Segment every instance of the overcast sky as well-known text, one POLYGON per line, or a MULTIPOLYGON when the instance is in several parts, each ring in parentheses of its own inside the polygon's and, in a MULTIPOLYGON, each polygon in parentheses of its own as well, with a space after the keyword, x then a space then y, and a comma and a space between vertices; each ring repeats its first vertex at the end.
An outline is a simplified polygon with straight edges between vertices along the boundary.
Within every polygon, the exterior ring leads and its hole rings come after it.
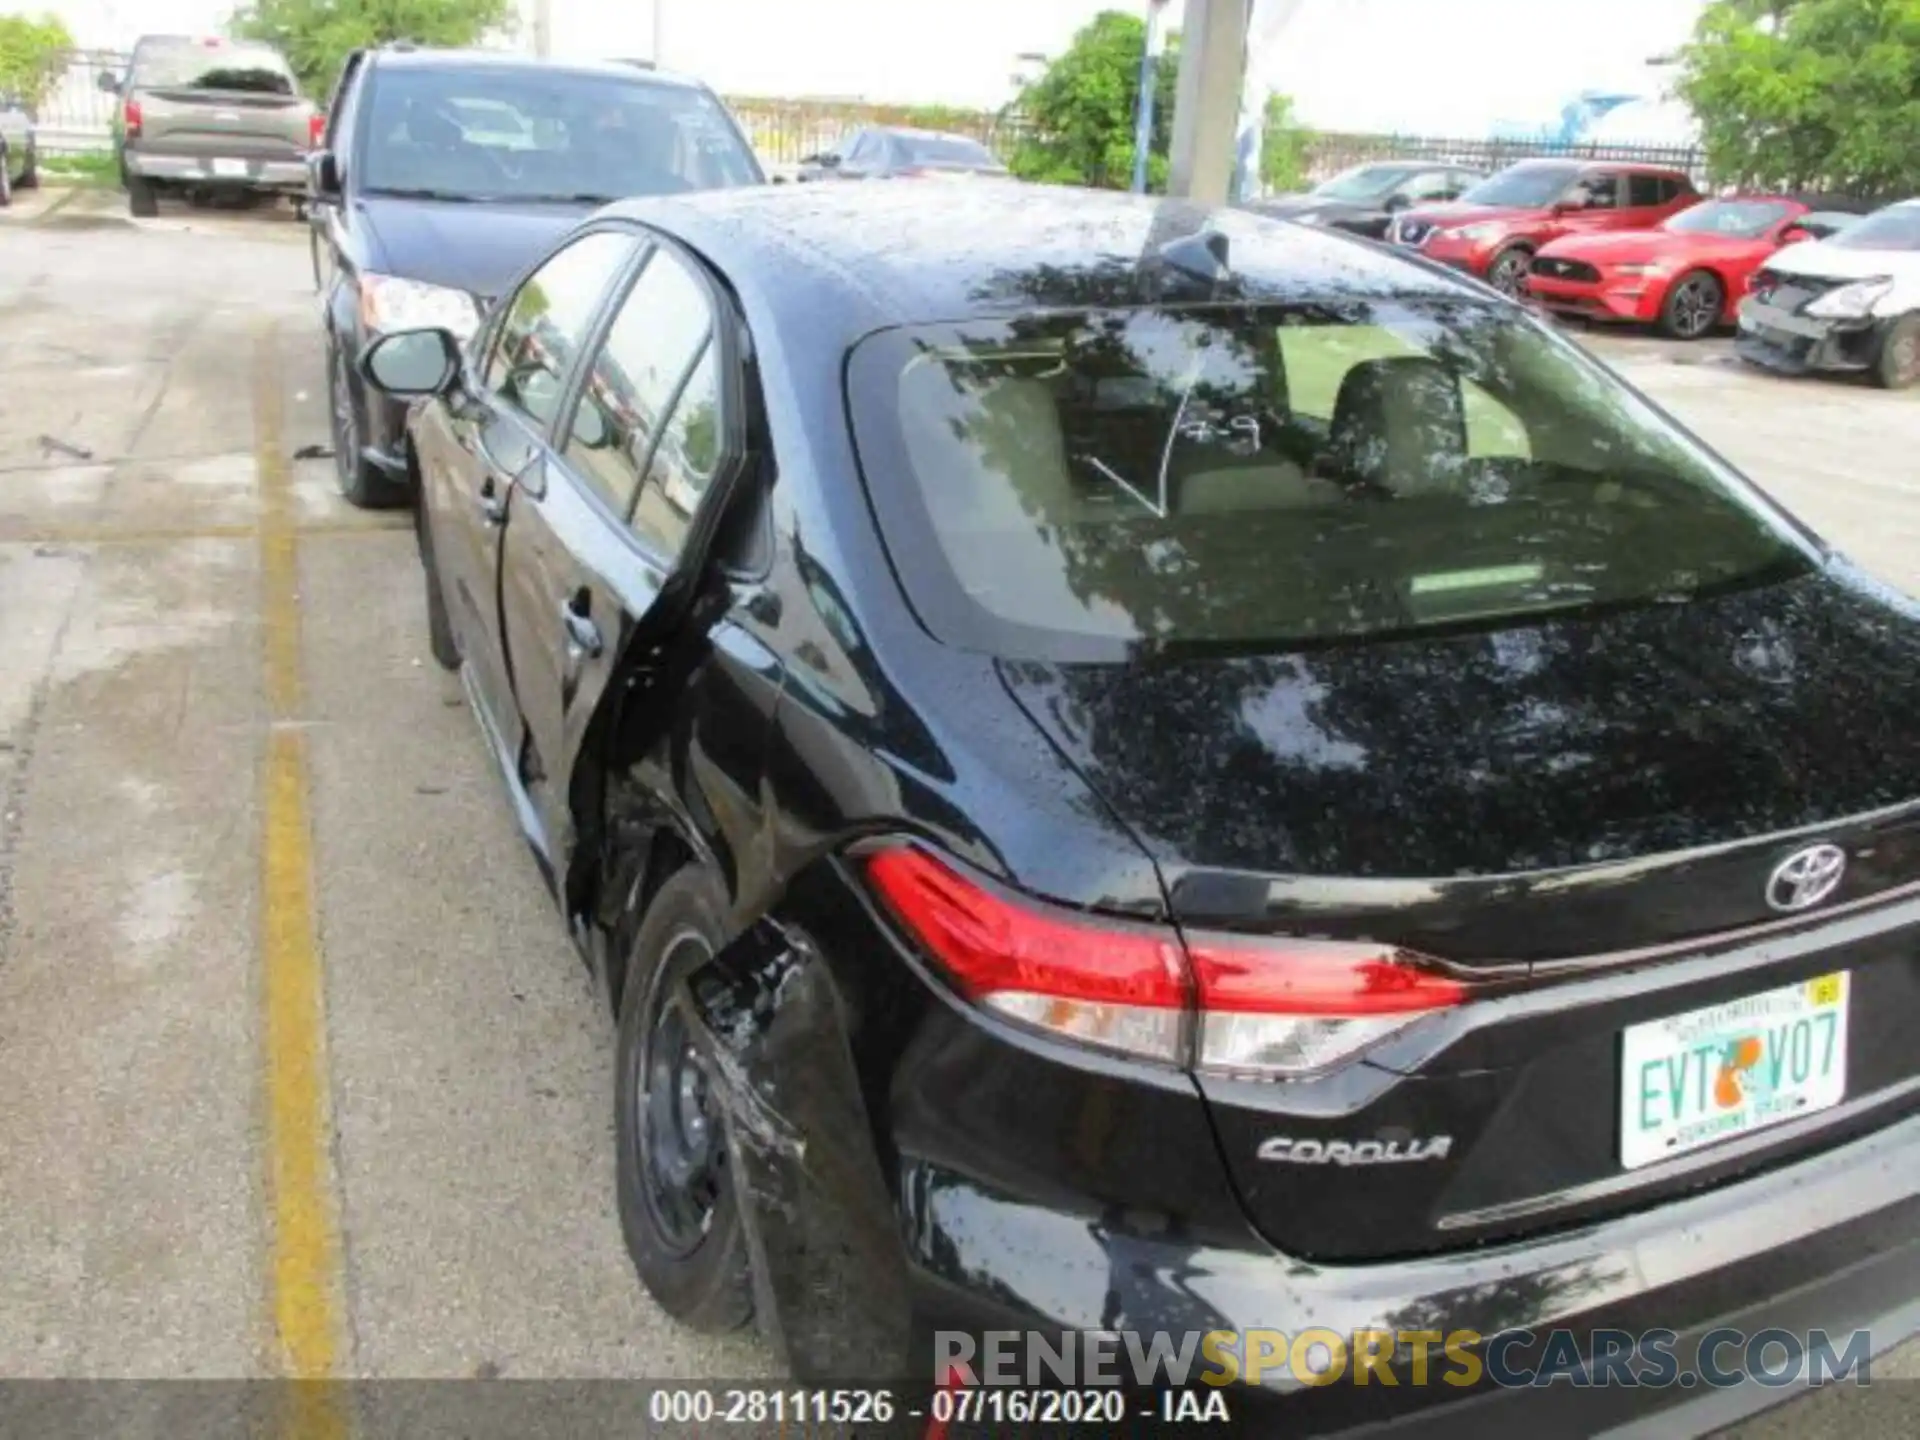
MULTIPOLYGON (((1294 95, 1305 120, 1329 128, 1479 132, 1498 122, 1544 120, 1582 88, 1646 88, 1645 59, 1684 40, 1704 0, 1479 0, 1306 0, 1267 68, 1278 89, 1294 95)), ((1022 52, 1058 52, 1093 14, 1108 7, 1144 11, 1144 0, 963 0, 551 0, 555 54, 582 57, 652 54, 653 4, 663 4, 665 61, 733 94, 842 96, 994 106, 1007 101, 1022 52)), ((65 16, 83 44, 124 47, 141 30, 214 30, 232 10, 232 0, 38 0, 65 16)))

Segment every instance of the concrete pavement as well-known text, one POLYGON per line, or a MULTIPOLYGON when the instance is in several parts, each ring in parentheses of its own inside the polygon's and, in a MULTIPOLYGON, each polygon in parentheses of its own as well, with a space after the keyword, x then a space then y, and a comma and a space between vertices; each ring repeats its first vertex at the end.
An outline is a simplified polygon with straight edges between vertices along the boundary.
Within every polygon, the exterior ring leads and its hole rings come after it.
MULTIPOLYGON (((757 1341, 693 1337, 664 1319, 639 1290, 621 1248, 611 1193, 610 1028, 520 842, 457 687, 428 658, 418 569, 404 519, 351 512, 332 495, 329 461, 292 461, 301 445, 325 442, 324 392, 304 231, 244 216, 132 226, 85 215, 0 226, 0 1095, 0 1376, 740 1377, 772 1373, 757 1341)), ((1603 353, 1870 568, 1920 591, 1920 397, 1744 375, 1702 350, 1600 341, 1603 353)), ((1841 1392, 1791 1412, 1796 1435, 1858 1427, 1861 1399, 1841 1392)))

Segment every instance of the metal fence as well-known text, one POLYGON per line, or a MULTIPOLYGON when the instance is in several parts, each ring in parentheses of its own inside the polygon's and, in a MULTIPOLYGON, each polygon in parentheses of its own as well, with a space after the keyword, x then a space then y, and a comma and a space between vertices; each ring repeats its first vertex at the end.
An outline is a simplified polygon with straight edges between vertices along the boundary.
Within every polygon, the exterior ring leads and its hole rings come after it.
POLYGON ((941 130, 977 139, 1005 160, 1027 130, 1019 115, 930 107, 885 106, 856 101, 787 100, 758 97, 729 97, 728 101, 760 156, 771 165, 790 164, 829 146, 852 129, 869 125, 906 126, 941 130))
MULTIPOLYGON (((1031 127, 1018 113, 874 104, 856 100, 799 100, 759 97, 730 97, 728 101, 763 161, 774 166, 788 165, 827 147, 851 129, 865 125, 908 125, 970 135, 1007 160, 1031 127)), ((1701 182, 1706 180, 1704 156, 1695 148, 1634 145, 1561 145, 1553 142, 1314 132, 1304 145, 1307 174, 1316 181, 1354 164, 1388 158, 1423 160, 1494 170, 1522 159, 1544 156, 1660 164, 1685 169, 1701 182)), ((102 73, 123 73, 128 57, 119 51, 73 51, 58 81, 37 111, 40 147, 49 154, 100 151, 111 147, 111 124, 118 101, 98 87, 102 73)))
POLYGON ((1525 159, 1552 158, 1651 164, 1686 170, 1698 184, 1709 181, 1704 152, 1697 147, 1632 144, 1569 144, 1540 140, 1476 139, 1366 134, 1314 133, 1306 141, 1306 167, 1311 178, 1319 181, 1355 164, 1388 159, 1403 159, 1469 167, 1491 172, 1525 159))
POLYGON ((43 153, 66 154, 100 151, 111 147, 111 125, 119 103, 116 97, 98 88, 101 75, 124 73, 128 56, 116 51, 85 50, 71 52, 45 98, 33 110, 36 123, 36 145, 43 153))

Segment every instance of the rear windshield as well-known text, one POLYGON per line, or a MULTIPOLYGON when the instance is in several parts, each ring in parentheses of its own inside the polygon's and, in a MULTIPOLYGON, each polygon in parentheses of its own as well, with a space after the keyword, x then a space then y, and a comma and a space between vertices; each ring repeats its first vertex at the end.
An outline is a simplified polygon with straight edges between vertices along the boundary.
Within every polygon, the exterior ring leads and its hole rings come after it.
POLYGON ((856 346, 848 376, 861 465, 897 574, 919 618, 941 641, 1014 659, 1112 659, 1149 649, 1262 649, 1683 601, 1802 574, 1819 553, 1744 482, 1571 346, 1511 308, 1476 300, 1380 300, 1279 308, 1178 307, 970 322, 882 331, 856 346))
POLYGON ((601 203, 631 196, 676 193, 759 183, 761 176, 754 157, 725 109, 704 90, 648 80, 643 73, 599 75, 531 66, 520 68, 390 67, 376 72, 360 165, 361 183, 370 191, 456 199, 601 203))
POLYGON ((999 168, 999 162, 984 145, 964 137, 936 136, 899 136, 898 140, 905 150, 909 164, 962 166, 999 168))
POLYGON ((1319 197, 1336 200, 1357 202, 1378 199, 1389 194, 1415 172, 1403 166, 1389 165, 1366 165, 1349 169, 1317 186, 1312 193, 1319 197))
POLYGON ((1904 251, 1920 250, 1920 204, 1901 204, 1874 213, 1830 240, 1830 244, 1840 248, 1869 250, 1904 251))
POLYGON ((1480 182, 1463 193, 1460 198, 1463 203, 1523 207, 1542 207, 1557 200, 1581 173, 1576 166, 1528 166, 1511 168, 1480 182))
POLYGON ((205 89, 287 96, 295 95, 297 87, 289 67, 277 53, 264 47, 190 41, 145 42, 137 47, 131 64, 130 82, 133 87, 205 89))

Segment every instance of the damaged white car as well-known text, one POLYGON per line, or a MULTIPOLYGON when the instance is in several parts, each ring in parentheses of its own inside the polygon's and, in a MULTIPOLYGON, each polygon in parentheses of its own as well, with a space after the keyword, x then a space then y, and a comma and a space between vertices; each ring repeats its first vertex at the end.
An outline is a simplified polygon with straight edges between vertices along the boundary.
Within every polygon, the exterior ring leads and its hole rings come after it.
POLYGON ((1832 238, 1782 249, 1755 277, 1751 293, 1739 310, 1738 351, 1745 360, 1787 373, 1864 372, 1883 388, 1900 389, 1920 381, 1920 197, 1889 205, 1832 238))

